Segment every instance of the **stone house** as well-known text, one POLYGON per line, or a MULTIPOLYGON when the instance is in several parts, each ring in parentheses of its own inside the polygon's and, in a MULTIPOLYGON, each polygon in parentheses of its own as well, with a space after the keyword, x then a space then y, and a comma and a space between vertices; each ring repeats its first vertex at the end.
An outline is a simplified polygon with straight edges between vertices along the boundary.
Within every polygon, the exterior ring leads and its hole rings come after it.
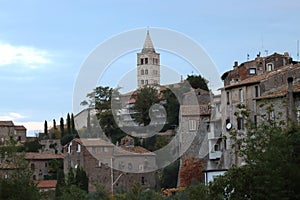
POLYGON ((65 156, 56 154, 48 153, 26 153, 24 158, 29 162, 29 166, 30 168, 33 172, 32 179, 35 180, 43 180, 47 179, 48 176, 52 176, 51 169, 52 166, 51 165, 54 160, 59 161, 57 162, 62 163, 65 156))
MULTIPOLYGON (((224 73, 222 76, 224 82, 224 86, 221 90, 221 109, 223 121, 222 122, 222 141, 224 148, 222 152, 221 162, 219 167, 227 169, 234 165, 239 166, 243 164, 243 159, 234 154, 235 150, 231 148, 233 144, 237 150, 238 146, 234 145, 234 141, 230 139, 230 131, 235 130, 242 134, 246 134, 246 129, 245 125, 248 120, 258 123, 259 118, 266 113, 260 109, 258 102, 262 102, 263 96, 267 95, 271 92, 274 92, 287 86, 287 81, 288 77, 294 77, 294 80, 299 80, 300 76, 300 65, 293 61, 286 52, 283 56, 276 53, 264 58, 259 56, 254 60, 243 63, 239 66, 235 63, 234 69, 224 73), (245 110, 250 116, 241 115, 245 110)), ((282 107, 282 104, 277 104, 277 106, 282 107)))
POLYGON ((21 142, 26 140, 26 128, 22 125, 14 125, 13 121, 0 121, 0 138, 1 142, 5 142, 3 141, 8 140, 11 138, 17 141, 21 142))
POLYGON ((65 174, 72 168, 82 167, 87 173, 89 180, 89 191, 91 192, 96 190, 96 186, 99 185, 104 186, 106 190, 112 193, 115 191, 128 191, 134 183, 138 182, 145 188, 156 188, 157 184, 156 181, 157 179, 155 169, 156 171, 156 161, 155 154, 141 147, 132 145, 132 143, 133 144, 127 136, 127 141, 121 141, 125 146, 116 146, 109 142, 99 138, 78 138, 74 139, 64 147, 64 166, 65 174))

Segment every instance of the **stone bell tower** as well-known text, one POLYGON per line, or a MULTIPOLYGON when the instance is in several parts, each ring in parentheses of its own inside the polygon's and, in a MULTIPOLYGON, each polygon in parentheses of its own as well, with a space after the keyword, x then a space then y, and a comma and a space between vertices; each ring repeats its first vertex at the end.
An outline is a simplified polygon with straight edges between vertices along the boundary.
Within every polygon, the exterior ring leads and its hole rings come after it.
POLYGON ((155 52, 155 50, 148 30, 142 51, 139 53, 137 53, 137 76, 138 88, 140 88, 146 86, 159 86, 160 84, 160 54, 155 52))

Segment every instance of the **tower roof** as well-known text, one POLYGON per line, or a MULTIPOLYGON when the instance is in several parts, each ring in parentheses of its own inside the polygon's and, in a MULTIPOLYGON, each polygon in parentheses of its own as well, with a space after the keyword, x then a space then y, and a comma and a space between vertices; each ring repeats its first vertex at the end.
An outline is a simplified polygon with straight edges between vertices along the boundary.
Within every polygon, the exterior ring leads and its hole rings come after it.
POLYGON ((153 45, 149 32, 149 30, 147 30, 147 33, 145 41, 143 46, 142 53, 147 53, 151 52, 155 53, 154 45, 153 45))

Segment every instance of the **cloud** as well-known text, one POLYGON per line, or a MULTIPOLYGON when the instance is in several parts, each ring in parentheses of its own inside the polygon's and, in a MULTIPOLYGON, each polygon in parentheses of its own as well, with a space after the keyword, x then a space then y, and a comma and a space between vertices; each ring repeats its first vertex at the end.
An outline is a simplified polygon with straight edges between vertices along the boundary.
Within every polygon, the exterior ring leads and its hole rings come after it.
POLYGON ((0 116, 0 121, 12 121, 20 119, 23 119, 27 117, 19 113, 14 112, 10 112, 10 113, 0 116))
POLYGON ((6 43, 0 42, 0 66, 8 65, 13 64, 21 64, 25 65, 25 66, 33 69, 36 68, 41 65, 51 63, 50 59, 49 58, 50 54, 47 51, 31 47, 21 46, 14 46, 10 44, 6 43))

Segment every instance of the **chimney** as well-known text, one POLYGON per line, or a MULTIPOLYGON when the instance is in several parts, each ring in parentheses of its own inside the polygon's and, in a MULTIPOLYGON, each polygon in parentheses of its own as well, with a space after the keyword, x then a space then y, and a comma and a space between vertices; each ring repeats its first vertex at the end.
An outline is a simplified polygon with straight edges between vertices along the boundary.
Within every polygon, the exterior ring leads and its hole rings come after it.
POLYGON ((288 122, 290 121, 292 123, 296 122, 296 117, 294 101, 293 90, 293 77, 288 77, 287 80, 288 84, 287 95, 288 104, 287 111, 288 122))
POLYGON ((235 61, 234 64, 233 68, 236 69, 238 68, 238 61, 235 61))

